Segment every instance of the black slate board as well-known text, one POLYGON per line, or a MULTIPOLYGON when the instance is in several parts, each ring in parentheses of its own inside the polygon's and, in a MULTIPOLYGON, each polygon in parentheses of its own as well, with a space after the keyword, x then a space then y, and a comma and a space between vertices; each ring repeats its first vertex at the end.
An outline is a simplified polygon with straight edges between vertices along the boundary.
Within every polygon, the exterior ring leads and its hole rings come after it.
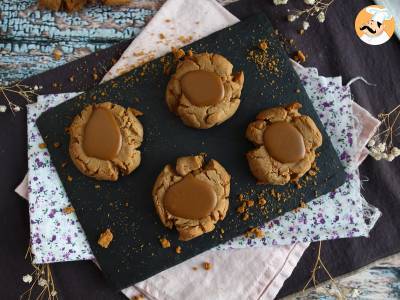
POLYGON ((234 26, 216 33, 187 47, 197 52, 215 52, 226 56, 238 70, 245 71, 245 85, 239 110, 230 120, 219 126, 208 130, 195 130, 184 126, 181 121, 169 112, 164 101, 164 91, 170 77, 163 75, 163 65, 158 59, 119 78, 96 88, 43 114, 38 121, 40 131, 49 147, 50 154, 86 234, 92 249, 105 275, 117 290, 142 280, 245 232, 250 226, 259 225, 299 206, 301 200, 306 202, 339 186, 344 182, 344 171, 310 101, 279 43, 274 36, 272 27, 264 15, 259 15, 234 26), (274 189, 278 192, 292 191, 285 202, 269 198, 269 212, 267 216, 256 209, 252 210, 253 215, 248 222, 241 221, 234 209, 239 205, 236 195, 253 190, 257 193, 270 188, 258 185, 250 174, 244 154, 253 147, 244 137, 246 126, 261 109, 297 101, 303 104, 302 112, 312 117, 323 134, 324 140, 317 163, 321 170, 314 184, 306 184, 300 191, 287 186, 274 189), (189 242, 179 242, 175 231, 165 230, 155 213, 151 197, 152 185, 165 164, 174 162, 180 156, 195 154, 206 151, 209 158, 217 159, 232 175, 230 208, 224 221, 217 225, 226 231, 221 238, 218 229, 189 242), (96 102, 112 101, 125 106, 131 106, 144 112, 140 119, 145 129, 145 139, 142 147, 142 162, 140 167, 130 175, 122 178, 117 182, 98 182, 84 176, 70 163, 64 169, 60 166, 68 160, 68 136, 64 133, 72 119, 86 105, 94 102, 92 97, 96 96, 96 102), (265 71, 261 77, 256 65, 246 59, 249 50, 256 49, 259 39, 268 39, 270 55, 279 59, 278 74, 265 71), (110 227, 115 237, 109 249, 102 249, 97 244, 99 233, 110 227), (182 254, 176 255, 173 249, 161 249, 158 239, 162 236, 168 237, 174 247, 180 245, 183 249, 182 254), (55 142, 61 142, 61 147, 57 149, 51 146, 55 142), (67 176, 72 176, 73 182, 67 182, 67 176), (100 183, 100 190, 94 187, 100 183), (145 76, 139 76, 144 70, 145 76))

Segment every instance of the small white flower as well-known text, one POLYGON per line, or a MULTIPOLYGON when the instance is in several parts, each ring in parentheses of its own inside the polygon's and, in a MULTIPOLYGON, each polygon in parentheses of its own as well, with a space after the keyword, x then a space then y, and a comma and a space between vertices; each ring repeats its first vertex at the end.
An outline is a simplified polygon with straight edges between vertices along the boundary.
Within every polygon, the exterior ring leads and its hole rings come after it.
POLYGON ((274 5, 284 5, 288 3, 288 0, 273 0, 274 5))
POLYGON ((304 20, 302 26, 304 30, 307 30, 310 26, 309 22, 305 21, 304 20))
POLYGON ((22 279, 24 283, 31 283, 33 278, 32 277, 30 274, 25 274, 27 275, 24 275, 22 279))
POLYGON ((315 4, 315 0, 304 0, 304 3, 308 5, 314 5, 315 4))
POLYGON ((36 84, 33 89, 35 90, 35 91, 39 89, 39 88, 36 84))
POLYGON ((382 159, 387 160, 388 158, 388 154, 386 153, 382 153, 382 159))
POLYGON ((323 23, 325 20, 325 13, 324 12, 320 12, 317 17, 318 21, 321 23, 323 23))
POLYGON ((386 147, 387 146, 383 143, 379 143, 377 146, 378 151, 383 152, 385 151, 386 147))
POLYGON ((400 156, 400 149, 397 147, 392 147, 391 152, 391 154, 395 156, 395 157, 400 156))
POLYGON ((370 147, 373 147, 375 144, 375 140, 371 139, 368 143, 369 148, 370 147))
POLYGON ((57 291, 55 290, 54 289, 51 293, 51 296, 54 297, 57 295, 57 291))
POLYGON ((47 281, 43 278, 39 278, 38 283, 38 285, 42 287, 47 285, 47 281))
POLYGON ((387 161, 391 162, 392 161, 396 158, 395 157, 393 154, 389 154, 387 157, 387 161))
POLYGON ((293 22, 299 17, 296 15, 288 15, 287 19, 288 19, 289 22, 293 22))
POLYGON ((18 106, 16 104, 13 108, 14 113, 15 112, 18 112, 22 109, 18 106))
POLYGON ((371 156, 376 160, 381 160, 382 158, 382 153, 371 153, 371 156))
POLYGON ((6 112, 7 108, 5 105, 0 105, 0 112, 2 113, 6 112))

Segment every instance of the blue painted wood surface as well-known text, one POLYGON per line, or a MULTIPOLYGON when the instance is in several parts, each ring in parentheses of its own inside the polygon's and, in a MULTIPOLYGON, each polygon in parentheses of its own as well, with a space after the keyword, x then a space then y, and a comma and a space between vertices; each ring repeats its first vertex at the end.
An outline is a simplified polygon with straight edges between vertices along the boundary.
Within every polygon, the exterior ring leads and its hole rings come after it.
MULTIPOLYGON (((120 41, 136 36, 165 0, 136 0, 127 6, 119 7, 105 7, 93 6, 80 12, 69 14, 62 12, 39 11, 36 4, 36 0, 0 0, 0 84, 16 81, 47 70, 74 60, 97 50, 106 48, 120 41), (54 59, 53 54, 55 49, 61 50, 62 55, 60 60, 54 59)), ((400 299, 400 254, 381 260, 348 276, 338 279, 342 294, 346 299, 400 299)), ((328 283, 314 289, 310 289, 305 292, 287 297, 287 299, 340 299, 339 295, 332 284, 328 283)), ((223 4, 236 1, 234 0, 218 0, 223 4)))

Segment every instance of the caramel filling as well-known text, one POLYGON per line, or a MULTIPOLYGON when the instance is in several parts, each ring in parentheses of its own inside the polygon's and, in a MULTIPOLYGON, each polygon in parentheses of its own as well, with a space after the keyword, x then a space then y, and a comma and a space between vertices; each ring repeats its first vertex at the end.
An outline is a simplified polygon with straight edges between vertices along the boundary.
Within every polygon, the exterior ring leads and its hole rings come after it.
POLYGON ((301 134, 294 126, 287 122, 277 122, 270 125, 265 129, 263 139, 264 137, 264 145, 267 151, 271 157, 283 163, 290 163, 297 162, 304 158, 305 154, 305 147, 303 137, 301 134))
POLYGON ((182 218, 196 220, 206 217, 213 211, 217 203, 217 195, 212 185, 202 180, 197 179, 192 175, 189 174, 180 181, 169 188, 166 192, 164 198, 164 206, 171 215, 182 218))
POLYGON ((95 108, 92 113, 86 125, 83 140, 83 149, 86 155, 90 157, 93 157, 104 160, 111 160, 117 156, 122 146, 122 136, 118 125, 112 113, 109 109, 101 108, 95 108))
POLYGON ((193 105, 202 107, 203 106, 207 106, 214 105, 218 103, 223 99, 224 95, 224 89, 222 81, 220 77, 216 73, 200 70, 192 71, 185 74, 181 79, 181 86, 183 93, 193 105))

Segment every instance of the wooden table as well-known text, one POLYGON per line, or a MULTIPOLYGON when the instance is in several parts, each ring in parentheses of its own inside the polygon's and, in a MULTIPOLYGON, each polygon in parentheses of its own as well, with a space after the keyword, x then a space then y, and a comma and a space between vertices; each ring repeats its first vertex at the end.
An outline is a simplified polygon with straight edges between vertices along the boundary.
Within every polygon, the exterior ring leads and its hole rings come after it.
MULTIPOLYGON (((122 7, 91 7, 79 13, 69 14, 61 12, 38 11, 35 0, 0 0, 0 84, 7 84, 56 67, 81 57, 97 50, 106 48, 122 40, 136 36, 165 0, 135 0, 129 5, 122 7), (54 57, 55 49, 61 50, 62 56, 58 61, 54 57)), ((348 298, 365 299, 400 299, 400 254, 384 259, 342 278, 338 279, 342 294, 348 298)), ((339 296, 331 282, 327 283, 316 289, 310 289, 305 292, 288 297, 288 299, 334 299, 339 296)), ((217 0, 224 5, 237 0, 217 0)))

